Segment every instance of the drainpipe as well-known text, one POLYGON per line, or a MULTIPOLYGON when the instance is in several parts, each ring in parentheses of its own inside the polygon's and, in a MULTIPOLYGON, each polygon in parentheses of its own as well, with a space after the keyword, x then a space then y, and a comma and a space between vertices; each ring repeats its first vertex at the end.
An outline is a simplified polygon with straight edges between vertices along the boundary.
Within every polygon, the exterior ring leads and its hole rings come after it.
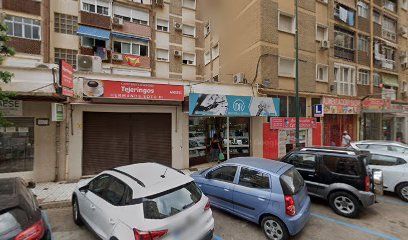
POLYGON ((56 122, 56 126, 55 141, 56 146, 55 157, 55 175, 54 182, 57 182, 59 179, 59 164, 60 156, 59 158, 61 148, 60 137, 60 122, 56 122))

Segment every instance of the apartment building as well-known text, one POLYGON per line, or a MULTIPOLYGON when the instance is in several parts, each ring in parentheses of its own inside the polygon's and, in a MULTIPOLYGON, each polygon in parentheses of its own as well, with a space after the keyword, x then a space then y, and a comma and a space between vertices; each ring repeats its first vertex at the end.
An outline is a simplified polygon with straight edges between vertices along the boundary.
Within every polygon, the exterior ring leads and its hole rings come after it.
POLYGON ((193 0, 43 0, 39 1, 13 0, 2 0, 1 4, 11 41, 9 45, 15 48, 16 55, 7 59, 2 69, 10 71, 15 75, 11 83, 2 88, 18 93, 11 103, 2 104, 2 109, 14 127, 0 127, 2 144, 0 170, 0 176, 15 175, 39 181, 74 179, 116 166, 138 162, 154 161, 177 168, 188 168, 188 115, 182 111, 186 87, 204 79, 203 30, 199 1, 193 0), (73 66, 73 87, 62 86, 59 79, 59 64, 61 60, 73 66))
MULTIPOLYGON (((314 106, 322 103, 324 107, 324 117, 317 115, 316 121, 322 126, 321 133, 314 133, 306 128, 301 131, 301 144, 306 145, 313 145, 313 139, 321 137, 323 145, 340 145, 343 131, 348 131, 353 138, 399 140, 407 140, 407 54, 407 0, 377 0, 373 1, 359 0, 317 0, 315 1, 299 1, 298 19, 299 23, 299 78, 301 117, 306 119, 315 116, 314 106)), ((256 94, 280 98, 280 117, 295 117, 294 101, 295 77, 295 0, 255 0, 250 1, 214 1, 207 6, 212 14, 205 14, 205 79, 213 82, 250 86, 256 94)), ((285 140, 275 147, 273 156, 282 155, 292 148, 294 141, 293 129, 278 131, 272 130, 285 140)), ((264 150, 264 156, 271 155, 264 150)))

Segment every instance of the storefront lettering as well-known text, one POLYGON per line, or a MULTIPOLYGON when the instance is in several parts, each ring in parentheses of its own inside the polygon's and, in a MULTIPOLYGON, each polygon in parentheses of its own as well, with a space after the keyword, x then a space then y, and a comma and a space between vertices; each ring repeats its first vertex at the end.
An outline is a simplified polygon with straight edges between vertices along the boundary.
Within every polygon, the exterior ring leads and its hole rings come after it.
POLYGON ((23 109, 22 111, 23 103, 21 100, 1 100, 0 103, 0 111, 3 115, 7 117, 18 116, 22 116, 23 114, 23 109))

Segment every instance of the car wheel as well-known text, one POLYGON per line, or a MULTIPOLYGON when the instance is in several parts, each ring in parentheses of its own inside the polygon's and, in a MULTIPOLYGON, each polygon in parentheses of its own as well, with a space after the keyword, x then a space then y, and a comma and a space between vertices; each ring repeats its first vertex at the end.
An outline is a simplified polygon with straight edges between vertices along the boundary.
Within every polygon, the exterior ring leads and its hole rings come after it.
POLYGON ((403 200, 407 202, 408 202, 408 183, 403 183, 397 186, 396 191, 399 197, 403 200))
POLYGON ((72 207, 73 215, 73 219, 76 225, 80 226, 84 224, 83 223, 79 208, 78 201, 76 197, 74 197, 73 200, 72 207))
POLYGON ((285 240, 289 239, 289 233, 284 223, 279 219, 275 217, 271 216, 264 217, 261 223, 261 226, 266 237, 270 240, 285 240))
POLYGON ((329 196, 329 203, 332 209, 338 214, 345 217, 354 218, 358 217, 361 208, 358 199, 353 195, 349 193, 345 192, 335 192, 329 196))

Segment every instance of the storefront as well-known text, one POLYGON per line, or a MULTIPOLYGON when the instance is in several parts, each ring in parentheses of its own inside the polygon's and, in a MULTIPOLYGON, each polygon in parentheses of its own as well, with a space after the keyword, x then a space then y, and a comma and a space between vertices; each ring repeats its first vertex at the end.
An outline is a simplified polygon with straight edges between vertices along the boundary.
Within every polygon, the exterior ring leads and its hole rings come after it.
MULTIPOLYGON (((296 145, 295 131, 296 125, 296 118, 283 118, 280 117, 276 118, 271 118, 269 123, 264 123, 264 131, 263 135, 264 141, 264 157, 270 159, 278 159, 284 156, 291 151, 295 149, 296 145)), ((301 147, 312 146, 321 146, 321 132, 321 123, 317 122, 316 118, 300 118, 300 126, 299 139, 301 147)))
POLYGON ((323 97, 324 114, 323 123, 324 124, 323 137, 323 144, 326 146, 341 146, 343 132, 346 130, 353 140, 358 140, 358 116, 361 111, 361 101, 359 100, 339 98, 323 97))
POLYGON ((279 100, 271 98, 263 98, 244 96, 237 96, 210 94, 201 94, 191 93, 189 96, 189 162, 191 166, 208 162, 217 159, 212 159, 211 141, 215 135, 220 143, 222 151, 227 159, 233 157, 252 156, 254 145, 259 145, 263 137, 253 133, 258 131, 255 126, 255 122, 263 122, 267 116, 279 116, 279 100))
POLYGON ((124 165, 145 162, 155 162, 177 168, 182 168, 188 166, 183 160, 183 124, 188 125, 182 116, 181 103, 184 98, 184 86, 178 85, 158 84, 105 80, 83 79, 83 91, 84 100, 72 104, 72 114, 69 120, 73 127, 70 142, 70 147, 68 163, 70 171, 69 179, 96 174, 104 170, 124 165))

